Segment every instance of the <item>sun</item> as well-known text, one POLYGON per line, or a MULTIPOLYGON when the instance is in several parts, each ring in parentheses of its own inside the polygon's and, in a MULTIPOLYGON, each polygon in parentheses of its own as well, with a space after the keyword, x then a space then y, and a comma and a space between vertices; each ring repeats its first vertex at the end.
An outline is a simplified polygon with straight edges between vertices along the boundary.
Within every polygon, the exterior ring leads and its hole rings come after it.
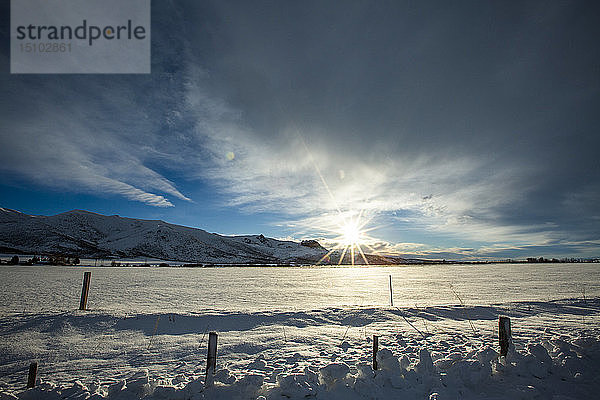
POLYGON ((333 231, 339 235, 334 240, 339 244, 332 251, 337 250, 342 251, 338 261, 338 265, 342 263, 347 254, 349 255, 351 264, 355 265, 356 261, 361 259, 365 264, 369 264, 367 258, 364 253, 363 248, 366 244, 366 231, 364 228, 368 221, 363 220, 362 210, 358 215, 350 215, 342 219, 338 224, 338 228, 333 231))
MULTIPOLYGON (((376 227, 365 228, 371 222, 371 218, 366 218, 363 214, 367 208, 362 208, 357 212, 348 208, 343 212, 334 195, 302 137, 302 142, 311 162, 327 193, 331 199, 337 214, 331 216, 331 222, 317 229, 328 232, 326 235, 337 235, 332 239, 334 246, 317 263, 317 265, 325 261, 330 263, 330 257, 336 252, 341 253, 338 260, 338 265, 341 265, 346 255, 349 254, 351 263, 354 267, 356 261, 362 260, 366 266, 369 264, 368 258, 365 254, 363 248, 370 250, 373 254, 378 252, 369 243, 373 244, 377 240, 368 235, 369 232, 378 228, 376 227)), ((345 178, 342 170, 341 179, 345 178)), ((312 225, 310 228, 316 228, 312 225)))
POLYGON ((368 244, 376 240, 369 236, 368 232, 375 229, 376 227, 366 228, 370 221, 370 218, 365 218, 362 210, 358 212, 353 212, 349 211, 345 213, 339 212, 337 216, 332 216, 331 223, 331 228, 321 227, 322 230, 326 231, 335 236, 331 239, 335 244, 326 255, 322 257, 318 264, 324 261, 329 262, 330 256, 337 258, 337 264, 340 265, 345 261, 349 261, 352 266, 358 263, 370 264, 364 251, 368 249, 372 252, 378 252, 368 244))
POLYGON ((341 234, 341 240, 344 246, 357 246, 361 244, 361 237, 363 233, 358 225, 354 222, 349 222, 344 225, 340 228, 341 234))

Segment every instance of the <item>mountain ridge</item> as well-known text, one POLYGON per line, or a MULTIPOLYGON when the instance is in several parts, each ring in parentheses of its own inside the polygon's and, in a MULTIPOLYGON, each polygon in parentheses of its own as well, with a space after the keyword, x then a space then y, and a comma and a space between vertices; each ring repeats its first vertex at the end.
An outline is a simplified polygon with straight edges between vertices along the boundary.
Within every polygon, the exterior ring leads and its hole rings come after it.
POLYGON ((108 216, 90 211, 77 209, 50 216, 36 215, 29 215, 16 210, 0 208, 0 251, 43 255, 60 254, 89 258, 111 257, 126 258, 144 257, 183 262, 220 264, 225 263, 275 263, 279 264, 298 263, 316 263, 328 252, 323 246, 308 245, 292 241, 279 240, 259 235, 227 236, 208 232, 202 229, 173 224, 160 220, 147 220, 112 215, 108 216))

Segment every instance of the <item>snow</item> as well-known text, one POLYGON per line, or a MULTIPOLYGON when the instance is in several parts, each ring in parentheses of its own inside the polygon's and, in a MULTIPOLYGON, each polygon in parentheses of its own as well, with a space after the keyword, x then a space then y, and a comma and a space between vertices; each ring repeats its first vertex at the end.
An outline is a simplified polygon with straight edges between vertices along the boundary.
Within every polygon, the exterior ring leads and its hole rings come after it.
MULTIPOLYGON (((594 399, 600 391, 600 292, 589 280, 595 279, 597 272, 591 266, 565 265, 563 271, 553 270, 545 276, 569 276, 576 294, 567 299, 545 299, 546 293, 559 293, 567 281, 548 280, 545 287, 537 281, 529 288, 522 277, 535 271, 510 270, 524 300, 498 301, 504 296, 494 292, 494 281, 482 282, 477 277, 492 274, 490 267, 457 267, 443 273, 433 267, 374 267, 352 271, 344 268, 191 269, 167 268, 93 268, 89 311, 76 311, 83 268, 45 267, 0 267, 0 399, 259 399, 419 399, 594 399), (403 285, 414 285, 418 274, 429 275, 439 289, 417 308, 414 298, 396 299, 399 307, 385 305, 386 293, 371 292, 372 302, 365 302, 357 290, 367 282, 381 281, 385 289, 388 273, 392 274, 401 296, 403 285), (498 357, 498 318, 501 314, 512 318, 513 345, 507 357, 498 357), (217 372, 207 383, 204 378, 209 330, 219 332, 217 372), (461 305, 438 281, 447 275, 456 275, 488 296, 467 292, 454 282, 453 286, 465 303, 461 305), (301 283, 313 285, 318 276, 329 297, 309 302, 301 283), (37 387, 25 391, 27 369, 31 361, 39 362, 37 387), (190 287, 196 287, 202 300, 219 295, 224 304, 192 302, 190 287), (379 335, 378 371, 372 371, 372 335, 379 335), (284 276, 279 289, 289 297, 286 302, 274 288, 265 288, 284 276), (223 295, 226 291, 237 293, 242 299, 254 295, 252 303, 223 295), (582 281, 587 283, 585 299, 575 291, 582 281), (345 276, 347 298, 335 282, 345 276), (143 299, 129 303, 128 288, 143 299), (265 307, 269 299, 278 301, 277 307, 265 307), (181 301, 175 303, 171 291, 179 295, 181 301)), ((314 289, 313 296, 325 296, 324 292, 314 289)))
POLYGON ((21 253, 54 254, 71 254, 84 258, 119 257, 117 258, 142 257, 193 263, 214 263, 218 264, 245 263, 298 263, 315 262, 328 252, 324 249, 308 247, 293 241, 284 241, 267 238, 261 235, 251 236, 225 236, 207 232, 201 229, 193 228, 171 224, 158 220, 146 220, 103 215, 81 210, 76 210, 52 216, 33 216, 6 209, 0 209, 0 248, 13 249, 21 253))

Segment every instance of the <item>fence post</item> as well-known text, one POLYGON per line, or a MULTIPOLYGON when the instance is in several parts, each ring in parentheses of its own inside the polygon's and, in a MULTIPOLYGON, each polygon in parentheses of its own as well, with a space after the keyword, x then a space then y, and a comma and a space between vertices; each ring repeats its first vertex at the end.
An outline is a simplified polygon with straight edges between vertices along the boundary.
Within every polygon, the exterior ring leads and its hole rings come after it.
POLYGON ((389 283, 390 301, 392 308, 393 306, 393 298, 392 281, 392 277, 390 273, 389 278, 389 283))
POLYGON ((500 355, 505 357, 508 353, 511 340, 511 325, 510 318, 503 316, 499 316, 499 333, 500 355))
POLYGON ((35 386, 36 381, 37 369, 38 365, 37 362, 32 362, 29 367, 28 378, 27 388, 34 388, 35 386))
POLYGON ((378 346, 378 338, 380 338, 376 335, 373 335, 373 370, 377 370, 378 368, 377 358, 378 346))
POLYGON ((209 374, 214 374, 216 370, 216 364, 217 342, 217 332, 209 332, 208 351, 207 360, 206 375, 205 382, 208 382, 209 374))
POLYGON ((82 290, 80 302, 79 310, 86 310, 89 289, 91 277, 91 272, 84 272, 84 276, 82 290))

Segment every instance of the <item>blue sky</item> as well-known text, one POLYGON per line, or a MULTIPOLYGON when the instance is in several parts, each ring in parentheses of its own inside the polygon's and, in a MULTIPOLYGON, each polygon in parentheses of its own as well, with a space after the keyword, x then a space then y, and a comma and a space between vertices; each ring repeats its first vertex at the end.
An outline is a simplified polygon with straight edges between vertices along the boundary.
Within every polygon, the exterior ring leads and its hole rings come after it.
POLYGON ((10 75, 8 2, 2 2, 1 24, 0 206, 34 214, 53 214, 75 209, 140 218, 158 219, 226 234, 262 233, 271 237, 316 238, 329 246, 341 215, 347 218, 361 214, 368 223, 371 248, 380 252, 410 256, 455 259, 600 256, 599 91, 600 87, 599 8, 595 2, 325 2, 297 2, 162 1, 152 3, 152 73, 148 75, 10 75))

